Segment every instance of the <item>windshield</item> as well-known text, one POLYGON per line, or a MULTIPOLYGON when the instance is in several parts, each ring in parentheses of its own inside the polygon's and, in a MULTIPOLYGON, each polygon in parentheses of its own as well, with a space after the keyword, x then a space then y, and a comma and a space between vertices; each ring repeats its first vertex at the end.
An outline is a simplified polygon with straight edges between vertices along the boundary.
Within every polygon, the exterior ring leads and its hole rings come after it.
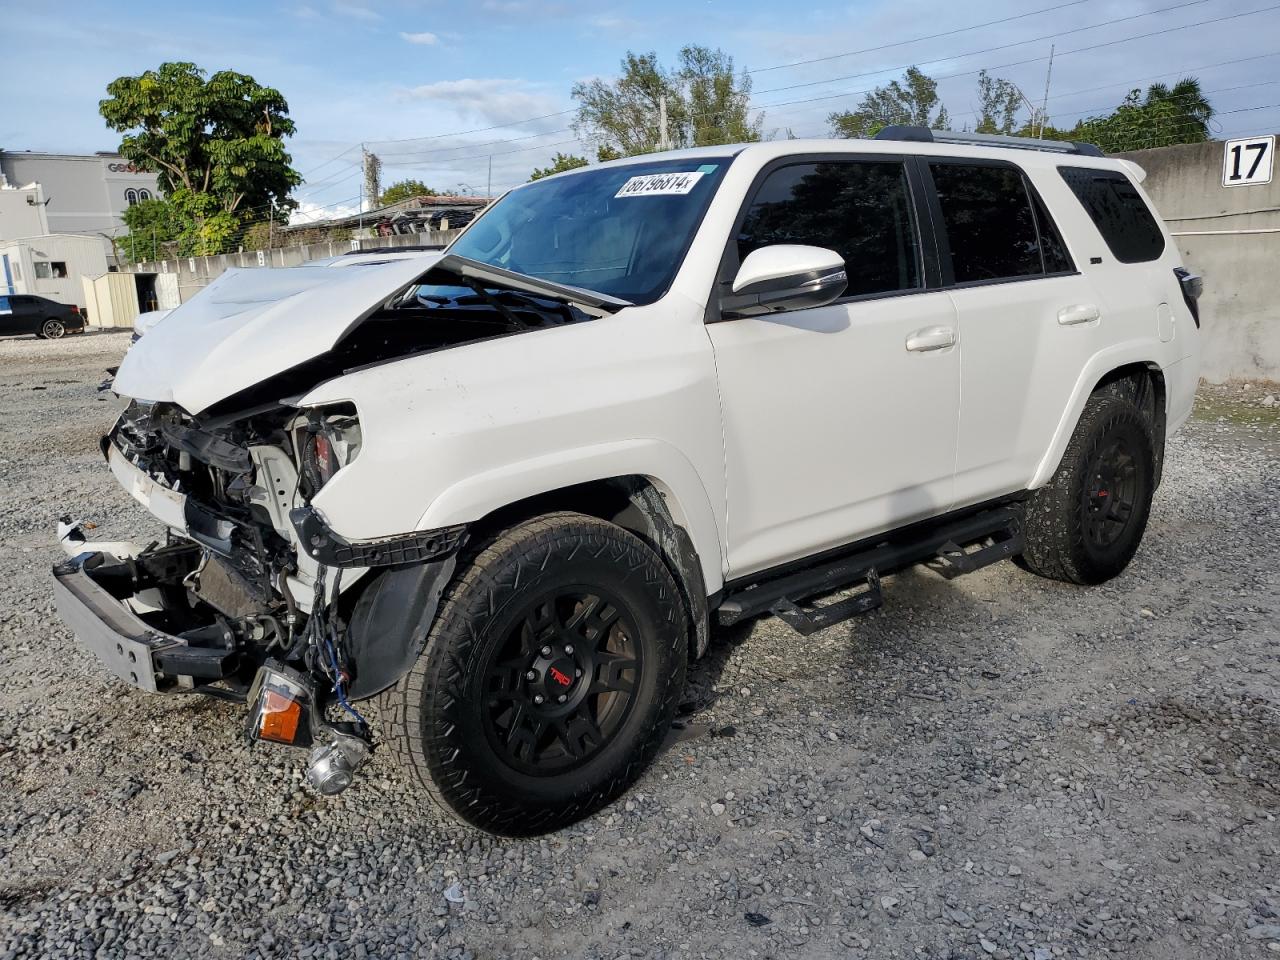
POLYGON ((512 271, 605 294, 639 304, 652 303, 666 292, 731 158, 696 158, 604 167, 533 183, 513 190, 496 203, 448 248, 448 252, 512 271))

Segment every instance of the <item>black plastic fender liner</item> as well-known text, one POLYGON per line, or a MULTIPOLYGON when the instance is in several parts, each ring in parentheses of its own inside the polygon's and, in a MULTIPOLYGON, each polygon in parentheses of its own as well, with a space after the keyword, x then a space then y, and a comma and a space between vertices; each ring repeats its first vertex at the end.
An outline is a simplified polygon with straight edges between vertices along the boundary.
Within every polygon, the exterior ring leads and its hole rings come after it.
POLYGON ((441 597, 457 565, 456 555, 439 561, 393 567, 381 571, 360 595, 352 612, 344 645, 355 672, 347 691, 352 699, 367 699, 395 684, 411 667, 423 650, 429 630, 438 610, 441 597))

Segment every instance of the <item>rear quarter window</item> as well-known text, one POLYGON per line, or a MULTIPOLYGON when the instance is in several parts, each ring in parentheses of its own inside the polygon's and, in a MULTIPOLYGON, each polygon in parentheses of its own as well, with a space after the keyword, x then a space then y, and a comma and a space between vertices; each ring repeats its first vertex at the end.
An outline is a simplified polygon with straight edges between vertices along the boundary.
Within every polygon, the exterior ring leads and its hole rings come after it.
POLYGON ((1155 217, 1131 180, 1123 172, 1080 167, 1060 167, 1059 172, 1097 227, 1113 256, 1122 263, 1139 263, 1157 260, 1164 253, 1165 241, 1155 217))

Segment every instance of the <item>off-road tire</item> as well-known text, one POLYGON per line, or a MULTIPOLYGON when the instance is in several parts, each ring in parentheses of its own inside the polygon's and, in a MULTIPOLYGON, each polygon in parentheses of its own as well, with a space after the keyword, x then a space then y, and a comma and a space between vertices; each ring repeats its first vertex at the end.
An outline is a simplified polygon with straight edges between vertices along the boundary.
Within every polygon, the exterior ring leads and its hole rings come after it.
POLYGON ((40 335, 44 338, 53 340, 60 339, 66 334, 66 326, 62 321, 55 319, 49 319, 42 323, 40 335))
POLYGON ((564 512, 546 515, 508 528, 468 551, 444 596, 421 657, 405 677, 380 697, 386 747, 432 800, 448 813, 484 831, 509 836, 529 836, 553 831, 592 814, 619 796, 645 771, 664 741, 684 687, 687 639, 686 613, 676 585, 661 559, 639 538, 617 526, 585 515, 564 512), (534 777, 512 767, 491 741, 486 725, 486 692, 493 661, 530 603, 566 584, 594 586, 617 597, 634 624, 641 656, 628 711, 617 730, 580 769, 534 777))
POLYGON ((1119 390, 1104 389, 1090 397, 1058 467, 1050 483, 1034 492, 1023 507, 1024 550, 1017 565, 1046 578, 1085 585, 1103 583, 1123 571, 1137 551, 1145 530, 1156 481, 1157 446, 1150 411, 1139 406, 1119 390), (1130 455, 1135 488, 1132 509, 1112 543, 1098 544, 1088 535, 1092 484, 1096 482, 1099 458, 1117 443, 1130 455))

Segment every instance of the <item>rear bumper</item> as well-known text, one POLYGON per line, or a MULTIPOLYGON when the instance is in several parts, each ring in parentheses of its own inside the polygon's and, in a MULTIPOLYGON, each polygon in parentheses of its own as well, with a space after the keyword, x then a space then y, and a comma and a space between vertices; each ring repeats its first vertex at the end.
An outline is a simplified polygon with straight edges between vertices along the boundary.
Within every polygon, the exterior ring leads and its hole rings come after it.
POLYGON ((112 559, 101 553, 86 553, 53 567, 55 605, 60 617, 84 646, 98 657, 111 673, 133 686, 150 693, 192 692, 196 685, 216 681, 230 675, 237 658, 231 649, 197 646, 149 625, 125 603, 93 578, 92 570, 112 559))

